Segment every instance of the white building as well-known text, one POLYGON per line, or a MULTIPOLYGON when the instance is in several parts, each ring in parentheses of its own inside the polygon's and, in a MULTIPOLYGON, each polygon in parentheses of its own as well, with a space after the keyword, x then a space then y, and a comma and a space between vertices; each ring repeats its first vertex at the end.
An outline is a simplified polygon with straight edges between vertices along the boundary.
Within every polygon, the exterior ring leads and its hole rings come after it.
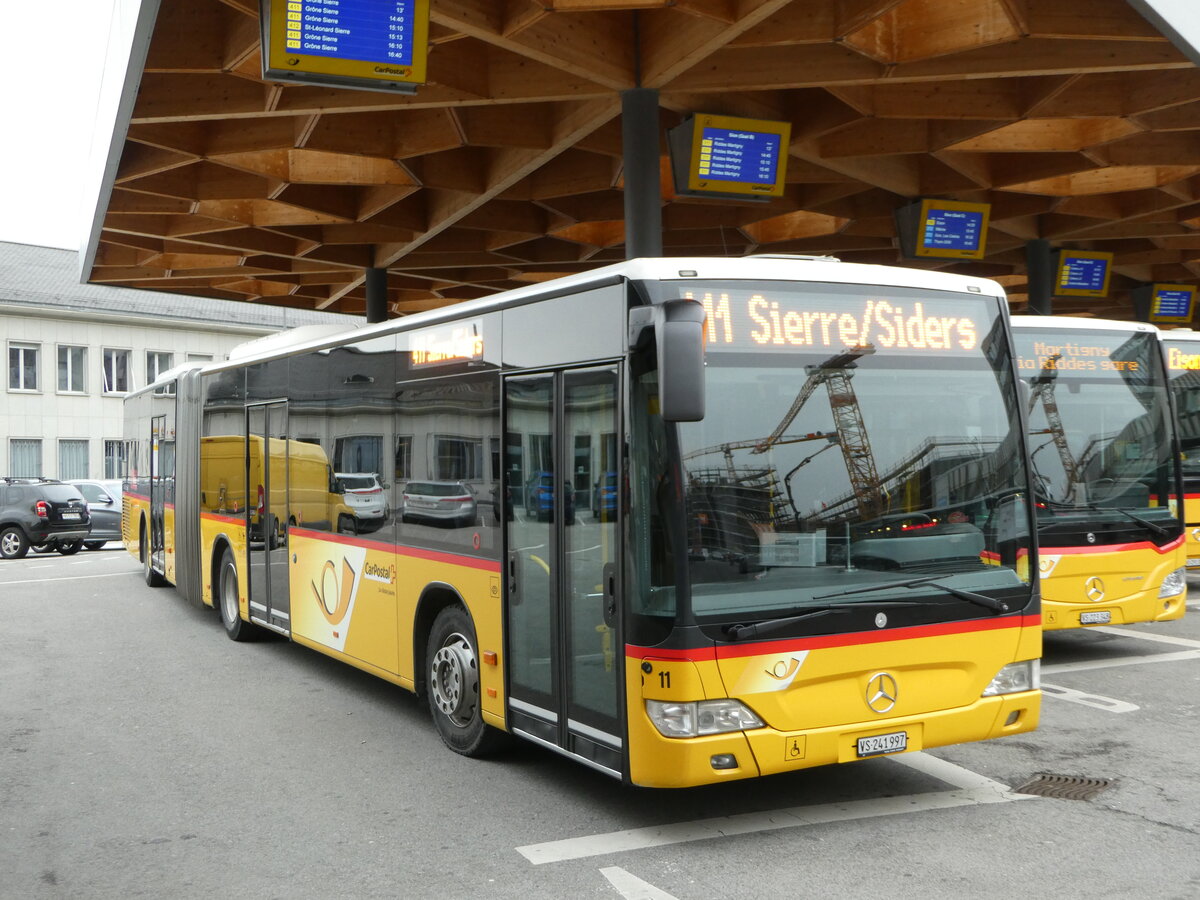
POLYGON ((0 475, 64 478, 120 477, 122 470, 122 398, 168 369, 188 361, 225 359, 235 345, 288 328, 316 324, 344 324, 348 329, 363 323, 357 317, 79 283, 76 252, 0 241, 0 339, 6 351, 6 383, 0 399, 0 475))

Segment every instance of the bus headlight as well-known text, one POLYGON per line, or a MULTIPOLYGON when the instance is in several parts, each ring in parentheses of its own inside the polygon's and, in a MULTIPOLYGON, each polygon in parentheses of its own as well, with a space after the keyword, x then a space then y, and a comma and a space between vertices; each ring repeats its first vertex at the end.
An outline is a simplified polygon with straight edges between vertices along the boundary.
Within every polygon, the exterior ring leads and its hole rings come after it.
POLYGON ((1186 589, 1186 568, 1179 568, 1166 576, 1163 581, 1158 594, 1159 598, 1164 598, 1174 596, 1182 592, 1186 589))
POLYGON ((1040 659, 1034 659, 1008 664, 1002 668, 983 691, 982 696, 994 696, 1032 690, 1040 688, 1040 659))
POLYGON ((694 702, 676 702, 645 700, 648 717, 663 736, 671 738, 685 738, 731 732, 762 727, 764 723, 747 707, 739 701, 730 699, 719 699, 694 702))

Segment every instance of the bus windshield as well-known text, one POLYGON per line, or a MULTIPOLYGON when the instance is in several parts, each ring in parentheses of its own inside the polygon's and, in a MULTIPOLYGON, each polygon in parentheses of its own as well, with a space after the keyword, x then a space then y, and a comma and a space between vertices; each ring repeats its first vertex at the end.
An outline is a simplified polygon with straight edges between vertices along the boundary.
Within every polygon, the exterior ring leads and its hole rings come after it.
POLYGON ((1117 330, 1023 327, 1013 328, 1023 392, 1029 416, 1029 444, 1040 527, 1044 533, 1069 527, 1072 519, 1119 524, 1158 544, 1178 536, 1180 527, 1167 500, 1174 492, 1174 469, 1168 396, 1155 333, 1117 330))
POLYGON ((751 621, 824 607, 899 601, 945 607, 947 618, 990 613, 951 598, 968 594, 1004 597, 1015 609, 1028 603, 1029 519, 1027 480, 1007 337, 996 298, 869 286, 743 283, 694 286, 689 294, 708 306, 707 412, 703 421, 676 425, 686 524, 675 541, 685 543, 690 612, 697 622, 751 621))
POLYGON ((1182 455, 1181 459, 1184 477, 1194 480, 1200 478, 1200 341, 1192 340, 1187 341, 1164 339, 1171 389, 1174 396, 1182 455))

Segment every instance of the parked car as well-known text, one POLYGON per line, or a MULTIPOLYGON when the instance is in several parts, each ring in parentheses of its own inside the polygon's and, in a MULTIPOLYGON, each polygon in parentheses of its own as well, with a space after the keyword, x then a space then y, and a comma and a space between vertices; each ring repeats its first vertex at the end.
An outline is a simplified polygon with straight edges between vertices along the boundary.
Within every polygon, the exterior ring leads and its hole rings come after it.
POLYGON ((593 516, 598 519, 603 518, 607 519, 615 515, 617 504, 618 484, 617 473, 613 471, 605 471, 596 482, 593 488, 592 505, 593 516))
POLYGON ((402 492, 401 522, 412 521, 450 522, 453 527, 462 527, 475 524, 477 516, 477 502, 473 489, 465 481, 410 481, 402 492))
POLYGON ((91 530, 83 545, 90 550, 100 549, 108 541, 123 541, 122 526, 123 494, 121 480, 98 480, 72 479, 65 482, 78 488, 87 503, 91 519, 91 530))
POLYGON ((343 500, 353 516, 356 532, 375 531, 384 525, 390 513, 386 492, 377 475, 373 473, 335 473, 333 477, 343 492, 343 500))
MULTIPOLYGON (((525 513, 528 518, 540 520, 552 520, 554 508, 554 475, 548 471, 537 471, 525 483, 525 513)), ((566 502, 565 520, 568 525, 574 522, 574 490, 568 485, 564 485, 566 502)))
POLYGON ((0 558, 17 559, 24 557, 32 545, 44 545, 64 555, 74 554, 80 550, 89 534, 91 521, 86 502, 78 489, 74 486, 50 479, 5 477, 0 483, 0 558))

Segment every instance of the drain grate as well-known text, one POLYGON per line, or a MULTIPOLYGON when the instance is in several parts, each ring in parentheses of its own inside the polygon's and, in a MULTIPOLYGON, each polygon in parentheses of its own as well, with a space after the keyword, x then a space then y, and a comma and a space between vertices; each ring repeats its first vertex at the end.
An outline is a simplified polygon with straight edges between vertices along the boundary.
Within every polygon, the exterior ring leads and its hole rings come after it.
POLYGON ((1114 783, 1114 779, 1092 778, 1041 773, 1036 775, 1020 787, 1014 789, 1015 793, 1062 799, 1087 801, 1092 799, 1109 787, 1114 783))

